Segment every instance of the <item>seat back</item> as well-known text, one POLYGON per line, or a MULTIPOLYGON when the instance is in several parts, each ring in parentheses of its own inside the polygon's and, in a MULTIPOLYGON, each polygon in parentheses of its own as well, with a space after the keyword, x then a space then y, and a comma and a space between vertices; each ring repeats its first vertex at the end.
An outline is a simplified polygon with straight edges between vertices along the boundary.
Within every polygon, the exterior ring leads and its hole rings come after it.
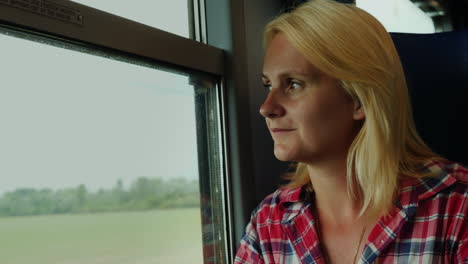
POLYGON ((419 133, 425 142, 437 153, 453 161, 468 165, 468 30, 458 32, 449 32, 430 34, 417 34, 395 33, 391 34, 401 59, 406 77, 410 94, 416 126, 419 133))

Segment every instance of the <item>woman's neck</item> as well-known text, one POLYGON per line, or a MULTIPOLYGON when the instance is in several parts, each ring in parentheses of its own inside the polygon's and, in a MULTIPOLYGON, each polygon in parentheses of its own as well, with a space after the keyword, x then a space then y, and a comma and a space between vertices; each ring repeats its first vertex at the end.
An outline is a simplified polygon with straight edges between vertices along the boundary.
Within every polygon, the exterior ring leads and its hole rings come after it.
POLYGON ((353 190, 357 197, 352 197, 348 189, 348 182, 346 170, 346 161, 342 161, 340 162, 334 162, 327 164, 321 164, 321 166, 317 166, 316 164, 307 166, 310 179, 312 183, 315 195, 316 208, 324 218, 328 219, 333 222, 340 223, 351 223, 357 220, 362 207, 361 192, 358 190, 353 190))

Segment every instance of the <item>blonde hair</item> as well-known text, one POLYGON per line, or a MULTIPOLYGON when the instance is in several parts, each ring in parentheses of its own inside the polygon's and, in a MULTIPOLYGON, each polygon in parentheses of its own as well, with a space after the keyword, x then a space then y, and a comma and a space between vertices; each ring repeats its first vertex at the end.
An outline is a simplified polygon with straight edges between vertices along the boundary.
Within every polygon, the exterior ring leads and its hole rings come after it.
MULTIPOLYGON (((323 0, 311 0, 291 12, 282 14, 267 25, 264 34, 266 48, 277 33, 283 33, 287 38, 312 64, 323 72, 341 81, 342 86, 352 98, 360 103, 365 115, 365 120, 360 130, 348 150, 347 163, 348 193, 355 199, 358 194, 353 190, 358 190, 362 196, 363 202, 360 215, 367 211, 370 215, 385 215, 391 207, 398 188, 398 180, 400 176, 417 177, 429 176, 422 169, 425 162, 431 159, 443 159, 432 152, 419 136, 415 128, 405 79, 400 59, 389 34, 377 20, 366 12, 352 5, 323 0)), ((287 187, 311 186, 306 164, 299 163, 287 187)))

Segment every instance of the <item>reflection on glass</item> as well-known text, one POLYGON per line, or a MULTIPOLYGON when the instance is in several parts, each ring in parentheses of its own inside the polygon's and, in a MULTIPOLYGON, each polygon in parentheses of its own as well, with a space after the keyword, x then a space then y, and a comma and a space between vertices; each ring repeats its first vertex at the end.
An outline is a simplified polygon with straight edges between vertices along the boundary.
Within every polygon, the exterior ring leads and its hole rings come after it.
POLYGON ((143 0, 134 1, 122 0, 72 0, 75 2, 82 4, 110 13, 144 24, 170 32, 188 38, 189 34, 188 2, 193 0, 175 0, 165 1, 143 0))
POLYGON ((45 263, 51 264, 130 263, 203 263, 203 255, 195 110, 195 94, 188 77, 155 70, 6 36, 0 34, 0 71, 2 75, 0 82, 0 161, 0 235, 0 263, 16 264, 45 263))

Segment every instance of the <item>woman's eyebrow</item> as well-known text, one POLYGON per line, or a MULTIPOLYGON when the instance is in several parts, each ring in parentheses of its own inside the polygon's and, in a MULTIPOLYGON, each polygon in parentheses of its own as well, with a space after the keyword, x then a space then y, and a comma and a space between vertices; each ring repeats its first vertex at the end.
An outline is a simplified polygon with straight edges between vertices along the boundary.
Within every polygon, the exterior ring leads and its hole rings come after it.
MULTIPOLYGON (((317 74, 315 73, 314 73, 302 70, 294 69, 286 69, 274 74, 281 78, 294 76, 304 78, 308 78, 306 79, 312 78, 317 74)), ((269 79, 264 72, 263 74, 262 72, 262 78, 267 79, 269 79)))

